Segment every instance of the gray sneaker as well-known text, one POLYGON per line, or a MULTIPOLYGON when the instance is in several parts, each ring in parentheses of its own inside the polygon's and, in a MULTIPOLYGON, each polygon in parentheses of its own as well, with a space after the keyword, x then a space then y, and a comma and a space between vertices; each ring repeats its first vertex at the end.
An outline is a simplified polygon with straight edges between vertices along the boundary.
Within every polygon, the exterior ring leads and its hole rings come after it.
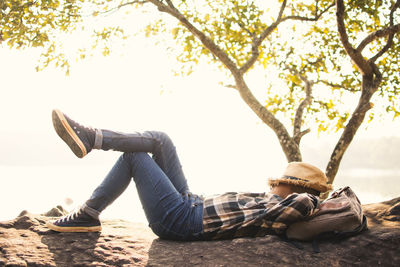
POLYGON ((52 113, 52 117, 53 125, 55 130, 59 136, 70 148, 73 152, 78 158, 82 158, 89 153, 92 149, 94 145, 95 139, 95 129, 88 127, 83 126, 76 122, 71 119, 60 111, 56 109, 52 113))

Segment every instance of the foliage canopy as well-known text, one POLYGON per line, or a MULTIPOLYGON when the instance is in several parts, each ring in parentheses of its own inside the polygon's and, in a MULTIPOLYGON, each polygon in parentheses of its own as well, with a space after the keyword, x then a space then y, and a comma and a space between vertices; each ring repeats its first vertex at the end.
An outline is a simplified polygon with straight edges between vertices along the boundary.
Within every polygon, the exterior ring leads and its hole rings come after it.
MULTIPOLYGON (((40 69, 53 63, 69 72, 69 62, 63 51, 62 42, 57 37, 62 33, 71 33, 88 28, 88 19, 99 16, 103 20, 112 13, 128 12, 126 18, 135 17, 135 11, 146 12, 152 16, 150 23, 142 29, 148 37, 164 39, 168 35, 174 42, 178 61, 182 63, 182 73, 191 73, 198 63, 203 61, 216 65, 225 72, 225 84, 238 90, 243 99, 263 121, 274 130, 289 161, 301 160, 299 145, 302 136, 310 130, 301 130, 305 125, 321 131, 331 130, 336 131, 343 130, 343 134, 331 158, 338 166, 342 156, 368 111, 370 121, 375 113, 390 114, 395 118, 400 115, 399 93, 400 89, 399 69, 400 55, 399 25, 400 1, 388 0, 369 1, 365 0, 306 0, 302 1, 288 0, 267 1, 259 0, 182 0, 178 1, 162 0, 1 0, 0 5, 0 39, 12 48, 44 47, 40 69), (252 94, 246 82, 247 73, 261 70, 266 73, 264 102, 260 103, 252 94), (289 134, 282 122, 289 119, 293 127, 293 135, 289 134), (372 97, 379 107, 372 110, 372 97), (353 102, 359 98, 356 110, 353 102), (278 77, 272 77, 277 70, 278 77), (277 78, 282 82, 276 83, 277 78)), ((113 25, 106 22, 100 24, 93 34, 93 43, 78 51, 79 58, 85 58, 90 49, 101 49, 103 55, 109 55, 111 42, 115 38, 123 39, 132 34, 126 24, 113 25)))

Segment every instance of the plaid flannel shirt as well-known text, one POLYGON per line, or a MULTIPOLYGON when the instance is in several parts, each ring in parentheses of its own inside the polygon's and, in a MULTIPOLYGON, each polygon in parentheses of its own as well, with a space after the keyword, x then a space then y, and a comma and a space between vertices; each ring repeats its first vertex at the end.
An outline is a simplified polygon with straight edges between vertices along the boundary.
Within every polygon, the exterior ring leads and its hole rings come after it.
POLYGON ((276 195, 269 193, 240 193, 231 192, 216 196, 204 199, 203 226, 203 230, 205 239, 223 239, 247 236, 264 236, 267 234, 282 234, 287 228, 289 224, 304 219, 313 213, 318 204, 318 198, 313 195, 305 193, 300 194, 294 193, 288 196, 284 199, 276 195))

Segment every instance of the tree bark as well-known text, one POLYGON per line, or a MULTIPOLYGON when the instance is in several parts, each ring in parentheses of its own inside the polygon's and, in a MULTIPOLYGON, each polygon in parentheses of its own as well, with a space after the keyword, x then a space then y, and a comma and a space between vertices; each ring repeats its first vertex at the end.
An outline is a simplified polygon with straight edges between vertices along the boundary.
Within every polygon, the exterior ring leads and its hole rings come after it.
POLYGON ((343 0, 336 0, 336 6, 337 10, 336 14, 338 31, 340 39, 346 52, 362 75, 361 95, 358 104, 333 151, 326 169, 326 174, 328 178, 328 183, 332 184, 337 173, 343 156, 348 147, 352 141, 356 133, 363 121, 368 110, 374 106, 370 101, 373 95, 377 90, 382 80, 382 76, 378 68, 374 62, 376 58, 380 56, 388 50, 392 44, 391 39, 394 33, 400 31, 400 26, 393 24, 393 13, 399 8, 400 4, 399 0, 395 3, 391 9, 390 18, 390 27, 375 31, 375 32, 367 36, 360 44, 356 50, 348 39, 344 20, 345 16, 345 9, 343 0), (384 37, 389 36, 387 43, 375 56, 368 60, 363 57, 362 52, 365 47, 375 39, 384 37))
POLYGON ((291 68, 287 66, 287 67, 293 74, 297 76, 303 81, 304 85, 305 97, 304 99, 299 105, 296 112, 293 125, 293 139, 295 143, 299 146, 302 137, 306 134, 310 132, 310 129, 305 130, 301 132, 301 128, 303 121, 303 117, 304 109, 312 103, 312 87, 314 83, 314 82, 310 80, 305 76, 301 75, 296 69, 291 68))
POLYGON ((289 134, 287 130, 283 124, 270 112, 262 105, 259 102, 251 92, 244 80, 242 75, 239 71, 235 73, 233 73, 237 87, 241 97, 245 102, 263 122, 269 126, 275 133, 279 141, 283 151, 286 157, 288 162, 298 161, 302 161, 301 153, 298 145, 295 141, 289 134))
POLYGON ((351 117, 342 134, 332 153, 326 169, 326 174, 328 178, 328 183, 332 184, 335 177, 337 173, 343 156, 348 147, 352 141, 357 131, 361 125, 363 121, 368 110, 372 108, 373 104, 369 102, 374 92, 376 92, 377 88, 374 79, 369 79, 363 76, 363 92, 359 100, 359 102, 351 117))

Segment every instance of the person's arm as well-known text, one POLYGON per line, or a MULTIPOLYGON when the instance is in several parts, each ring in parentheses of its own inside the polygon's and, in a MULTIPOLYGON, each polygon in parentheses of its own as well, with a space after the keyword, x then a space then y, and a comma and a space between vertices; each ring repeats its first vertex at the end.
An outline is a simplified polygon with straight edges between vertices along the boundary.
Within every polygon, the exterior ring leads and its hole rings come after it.
POLYGON ((271 222, 279 222, 288 225, 294 222, 299 221, 304 219, 308 216, 314 213, 319 201, 317 197, 311 194, 306 193, 296 194, 298 193, 293 193, 275 205, 267 211, 264 220, 271 222))

